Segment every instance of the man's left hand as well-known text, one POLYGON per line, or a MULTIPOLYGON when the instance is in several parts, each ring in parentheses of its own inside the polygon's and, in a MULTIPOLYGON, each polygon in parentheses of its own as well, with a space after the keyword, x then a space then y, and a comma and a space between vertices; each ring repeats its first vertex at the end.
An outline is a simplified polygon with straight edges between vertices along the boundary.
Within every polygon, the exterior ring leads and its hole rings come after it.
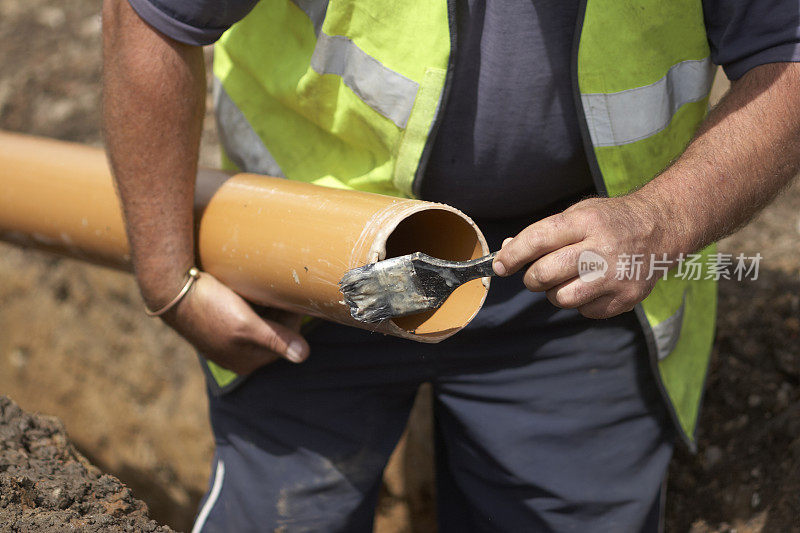
POLYGON ((648 275, 649 258, 673 252, 673 246, 666 241, 666 218, 660 209, 635 193, 624 197, 587 199, 572 206, 563 212, 541 220, 529 226, 513 238, 506 239, 493 265, 495 272, 502 276, 509 276, 529 264, 523 282, 530 291, 545 291, 549 301, 558 307, 575 308, 587 318, 608 318, 630 310, 650 293, 657 279, 648 275), (579 274, 579 258, 584 251, 595 252, 607 262, 608 268, 603 275, 593 280, 583 280, 579 274), (630 257, 635 255, 646 259, 638 275, 616 276, 619 256, 630 257))

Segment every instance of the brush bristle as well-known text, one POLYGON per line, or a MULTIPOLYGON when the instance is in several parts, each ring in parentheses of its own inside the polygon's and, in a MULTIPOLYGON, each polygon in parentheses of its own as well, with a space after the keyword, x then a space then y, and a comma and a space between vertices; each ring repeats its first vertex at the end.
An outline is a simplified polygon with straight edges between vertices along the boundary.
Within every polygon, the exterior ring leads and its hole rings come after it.
POLYGON ((413 265, 408 257, 404 256, 349 270, 344 275, 339 284, 345 302, 350 308, 351 317, 362 322, 372 323, 395 317, 411 314, 430 308, 430 302, 418 282, 413 265))
POLYGON ((379 322, 391 317, 391 309, 384 295, 379 294, 376 290, 377 286, 375 280, 370 277, 368 272, 363 272, 367 267, 360 267, 346 272, 339 284, 340 290, 343 294, 345 303, 349 306, 352 317, 362 322, 369 323, 379 322))

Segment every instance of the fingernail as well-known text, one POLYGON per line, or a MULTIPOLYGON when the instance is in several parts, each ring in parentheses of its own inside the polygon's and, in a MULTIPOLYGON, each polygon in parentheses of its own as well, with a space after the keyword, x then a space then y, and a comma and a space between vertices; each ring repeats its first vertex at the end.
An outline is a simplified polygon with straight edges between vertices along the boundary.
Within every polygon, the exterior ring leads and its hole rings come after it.
POLYGON ((291 361, 296 363, 300 363, 304 361, 305 357, 303 355, 303 344, 299 341, 295 340, 290 342, 287 348, 286 353, 287 358, 291 361))
POLYGON ((506 268, 501 262, 497 260, 493 262, 493 269, 496 274, 501 276, 506 274, 506 268))
POLYGON ((502 242, 501 249, 507 245, 512 239, 513 238, 507 238, 502 242))

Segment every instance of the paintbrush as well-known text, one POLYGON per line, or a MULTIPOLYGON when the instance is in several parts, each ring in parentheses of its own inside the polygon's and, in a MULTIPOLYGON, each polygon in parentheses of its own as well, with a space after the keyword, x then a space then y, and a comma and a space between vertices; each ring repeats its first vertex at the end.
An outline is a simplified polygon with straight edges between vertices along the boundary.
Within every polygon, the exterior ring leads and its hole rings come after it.
POLYGON ((349 270, 342 277, 339 286, 353 318, 362 322, 371 323, 439 308, 455 289, 470 280, 494 275, 491 264, 497 252, 477 259, 466 261, 448 261, 432 257, 420 252, 410 254, 381 261, 349 270))

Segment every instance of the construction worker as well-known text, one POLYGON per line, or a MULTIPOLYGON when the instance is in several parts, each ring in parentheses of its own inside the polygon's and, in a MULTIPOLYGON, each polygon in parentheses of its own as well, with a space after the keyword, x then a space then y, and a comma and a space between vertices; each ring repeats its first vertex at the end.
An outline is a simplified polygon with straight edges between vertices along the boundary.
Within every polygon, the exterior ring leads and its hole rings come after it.
POLYGON ((787 184, 798 170, 800 121, 798 1, 686 0, 479 1, 299 0, 105 0, 104 19, 106 143, 126 218, 136 275, 146 305, 198 349, 208 374, 211 421, 217 445, 213 473, 195 531, 366 531, 371 528, 383 469, 401 434, 420 383, 433 383, 439 530, 443 531, 657 531, 662 523, 665 474, 676 440, 692 447, 713 335, 715 302, 713 276, 687 277, 674 267, 667 276, 644 275, 655 266, 679 267, 690 253, 703 265, 714 263, 713 242, 743 225, 787 184), (215 109, 227 166, 331 186, 447 202, 475 218, 497 255, 494 281, 485 307, 468 328, 439 345, 423 345, 318 321, 300 328, 300 316, 252 307, 212 276, 186 277, 194 262, 193 187, 206 99, 206 80, 201 46, 215 42, 215 109), (722 65, 733 82, 728 95, 707 115, 713 65, 722 65), (595 268, 585 277, 580 264, 585 253, 595 268), (644 258, 641 268, 626 268, 631 257, 644 258))

